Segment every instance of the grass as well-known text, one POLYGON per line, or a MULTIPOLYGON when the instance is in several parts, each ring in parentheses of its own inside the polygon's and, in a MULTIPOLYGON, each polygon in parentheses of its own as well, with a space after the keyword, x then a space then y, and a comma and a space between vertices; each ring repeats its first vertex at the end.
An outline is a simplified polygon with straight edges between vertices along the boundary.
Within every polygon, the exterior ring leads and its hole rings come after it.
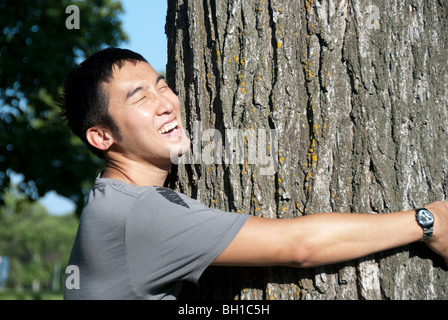
POLYGON ((4 289, 6 290, 0 291, 0 300, 63 300, 63 294, 61 293, 45 292, 41 292, 37 293, 30 290, 23 290, 23 291, 8 289, 4 289))

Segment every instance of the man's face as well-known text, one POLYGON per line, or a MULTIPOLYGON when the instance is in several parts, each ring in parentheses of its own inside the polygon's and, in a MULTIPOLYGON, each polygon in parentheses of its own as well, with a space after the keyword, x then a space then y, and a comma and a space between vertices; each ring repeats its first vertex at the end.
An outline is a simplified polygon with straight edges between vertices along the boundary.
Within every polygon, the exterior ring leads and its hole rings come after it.
POLYGON ((171 166, 171 161, 176 156, 187 151, 191 145, 182 128, 180 112, 180 101, 167 85, 163 77, 158 74, 148 63, 142 62, 133 63, 127 62, 120 69, 115 67, 113 79, 108 83, 103 83, 103 88, 109 95, 109 113, 119 129, 122 139, 119 141, 115 140, 111 149, 121 153, 129 159, 147 162, 157 166, 171 166))

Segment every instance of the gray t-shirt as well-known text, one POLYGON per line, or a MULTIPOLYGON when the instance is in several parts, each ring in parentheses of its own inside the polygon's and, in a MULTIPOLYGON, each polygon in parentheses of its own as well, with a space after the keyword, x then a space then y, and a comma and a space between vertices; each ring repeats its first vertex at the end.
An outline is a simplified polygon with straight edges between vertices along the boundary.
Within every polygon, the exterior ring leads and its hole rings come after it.
POLYGON ((183 281, 190 281, 196 283, 203 272, 227 247, 247 220, 250 215, 225 212, 207 207, 201 203, 171 189, 159 187, 137 187, 112 179, 97 178, 81 216, 77 234, 69 261, 69 266, 74 266, 79 272, 76 286, 65 286, 64 299, 176 299, 180 293, 183 281))

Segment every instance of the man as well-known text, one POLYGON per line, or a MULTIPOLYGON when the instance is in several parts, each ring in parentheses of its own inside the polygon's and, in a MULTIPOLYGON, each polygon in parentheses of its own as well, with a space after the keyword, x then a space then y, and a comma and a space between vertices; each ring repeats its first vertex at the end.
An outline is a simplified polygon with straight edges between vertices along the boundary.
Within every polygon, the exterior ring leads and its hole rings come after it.
POLYGON ((277 265, 308 267, 345 261, 424 239, 432 249, 448 260, 448 206, 446 202, 430 203, 425 209, 377 215, 345 213, 325 213, 290 219, 268 219, 210 209, 196 201, 163 186, 171 167, 173 154, 182 154, 189 149, 190 143, 182 128, 179 100, 162 78, 143 57, 131 51, 115 48, 109 48, 92 55, 70 74, 66 83, 62 109, 72 130, 96 153, 105 158, 105 169, 96 180, 83 211, 69 263, 79 269, 79 287, 65 290, 65 299, 174 299, 178 297, 184 281, 197 282, 203 271, 210 265, 268 266, 277 265))

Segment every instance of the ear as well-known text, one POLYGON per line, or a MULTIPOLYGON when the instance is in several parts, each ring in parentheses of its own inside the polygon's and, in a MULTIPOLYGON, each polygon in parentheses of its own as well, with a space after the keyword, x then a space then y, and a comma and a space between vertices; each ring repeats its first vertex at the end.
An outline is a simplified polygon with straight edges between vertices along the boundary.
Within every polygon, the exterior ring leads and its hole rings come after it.
POLYGON ((86 138, 89 143, 94 147, 100 150, 106 151, 114 142, 114 140, 111 133, 105 129, 97 127, 92 127, 87 130, 86 134, 86 138))

